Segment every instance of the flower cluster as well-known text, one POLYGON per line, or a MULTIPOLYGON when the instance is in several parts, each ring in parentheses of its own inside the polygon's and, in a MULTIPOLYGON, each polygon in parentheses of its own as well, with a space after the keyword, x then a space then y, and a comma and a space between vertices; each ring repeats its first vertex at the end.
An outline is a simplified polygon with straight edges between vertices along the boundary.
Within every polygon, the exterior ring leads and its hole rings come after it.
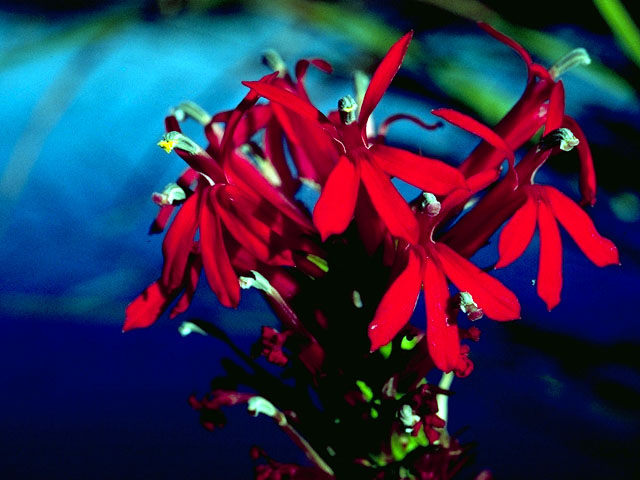
MULTIPOLYGON (((203 400, 190 399, 208 429, 223 424, 222 407, 246 402, 250 412, 270 415, 308 456, 313 467, 288 466, 271 460, 258 448, 252 456, 269 460, 256 468, 256 478, 449 478, 465 463, 466 451, 446 430, 446 400, 452 375, 467 376, 473 368, 465 338, 477 342, 480 331, 469 323, 484 317, 503 322, 521 317, 517 295, 469 259, 501 228, 495 268, 506 267, 525 251, 538 225, 540 246, 537 292, 550 309, 559 303, 562 284, 562 250, 558 221, 592 262, 600 266, 619 263, 615 245, 599 234, 582 207, 553 187, 535 184, 535 174, 549 158, 576 147, 580 160, 580 188, 583 206, 595 203, 595 175, 587 140, 575 121, 564 112, 564 88, 559 76, 570 67, 590 62, 585 50, 575 49, 548 70, 534 62, 522 47, 484 23, 479 27, 519 53, 529 70, 526 88, 520 99, 497 125, 490 127, 461 112, 445 108, 431 111, 440 121, 434 125, 407 114, 395 114, 375 129, 372 114, 399 70, 412 38, 412 31, 394 43, 364 87, 361 74, 354 93, 338 100, 338 109, 325 115, 311 103, 304 82, 310 66, 330 74, 332 66, 320 59, 299 60, 292 75, 275 52, 266 56, 275 71, 259 80, 242 82, 250 90, 235 109, 211 115, 190 101, 177 106, 165 120, 166 132, 158 146, 177 154, 190 166, 177 181, 151 197, 161 208, 150 230, 156 234, 168 227, 163 244, 163 274, 127 307, 124 330, 151 326, 169 307, 172 318, 188 310, 203 269, 207 282, 223 306, 237 308, 243 288, 259 288, 280 321, 282 332, 265 325, 253 356, 244 358, 253 374, 239 368, 233 388, 216 388, 203 400), (442 120, 476 135, 482 142, 456 167, 427 156, 385 144, 387 128, 398 119, 411 121, 427 130, 442 127, 442 120), (302 388, 292 388, 259 365, 258 354, 276 365, 293 369, 297 382, 312 387, 318 397, 313 402, 302 388), (204 148, 181 132, 181 123, 189 117, 202 125, 207 144, 204 148), (409 323, 422 290, 426 308, 426 327, 423 331, 409 323), (394 177, 423 191, 415 200, 406 201, 392 181, 394 177), (311 211, 299 200, 302 187, 318 196, 311 211), (425 382, 425 377, 434 367, 444 372, 440 386, 425 382), (253 388, 254 393, 234 390, 238 382, 253 388)), ((195 319, 183 329, 220 336, 214 325, 195 319)))

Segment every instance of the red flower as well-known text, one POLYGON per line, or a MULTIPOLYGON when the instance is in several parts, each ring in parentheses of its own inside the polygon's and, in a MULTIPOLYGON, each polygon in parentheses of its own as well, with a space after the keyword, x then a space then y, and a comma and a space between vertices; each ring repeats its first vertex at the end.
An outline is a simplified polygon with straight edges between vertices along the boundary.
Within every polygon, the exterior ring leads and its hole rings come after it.
POLYGON ((409 207, 390 181, 388 175, 395 176, 417 187, 435 194, 446 194, 456 188, 465 187, 464 179, 458 170, 439 161, 416 155, 400 149, 376 144, 370 145, 366 133, 367 121, 398 71, 413 35, 409 32, 393 45, 374 73, 364 98, 357 121, 354 116, 357 106, 349 96, 340 101, 342 122, 332 122, 319 111, 306 99, 289 90, 264 82, 242 82, 247 86, 273 103, 282 105, 317 128, 323 130, 335 143, 339 158, 327 179, 313 212, 314 222, 324 241, 329 235, 343 232, 351 221, 356 205, 361 181, 377 213, 381 217, 391 234, 412 243, 417 242, 419 230, 417 222, 409 207))
POLYGON ((537 222, 540 238, 540 255, 537 282, 537 294, 544 300, 550 310, 559 303, 562 284, 562 244, 557 222, 562 225, 587 257, 596 265, 600 267, 619 263, 618 252, 614 244, 597 232, 592 221, 584 211, 569 198, 553 187, 534 185, 525 188, 527 199, 505 226, 500 236, 499 245, 499 259, 494 268, 505 267, 520 257, 530 242, 537 222))
POLYGON ((456 320, 457 309, 451 304, 451 298, 447 284, 447 278, 461 291, 468 292, 488 317, 500 321, 516 319, 520 317, 520 307, 516 296, 498 281, 459 255, 443 243, 432 242, 424 247, 420 246, 407 246, 397 260, 404 263, 404 268, 383 297, 369 326, 369 335, 371 342, 371 349, 375 350, 389 342, 408 321, 415 307, 421 286, 424 286, 427 323, 426 333, 429 352, 436 366, 446 372, 453 370, 460 374, 468 368, 468 362, 460 347, 460 337, 456 320))

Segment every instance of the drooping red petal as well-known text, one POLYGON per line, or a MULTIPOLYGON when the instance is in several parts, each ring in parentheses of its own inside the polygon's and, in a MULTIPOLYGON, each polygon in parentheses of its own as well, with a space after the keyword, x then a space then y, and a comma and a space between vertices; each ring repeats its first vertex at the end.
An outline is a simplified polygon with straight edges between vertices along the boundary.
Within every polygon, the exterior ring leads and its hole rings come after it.
POLYGON ((271 101, 279 104, 293 111, 299 115, 316 124, 321 128, 328 130, 331 134, 335 132, 335 128, 328 118, 317 109, 309 102, 304 100, 294 93, 281 87, 262 82, 250 81, 243 81, 242 84, 250 88, 259 95, 271 101))
POLYGON ((257 131, 265 127, 272 115, 271 108, 266 105, 253 105, 238 121, 233 132, 233 146, 241 145, 248 142, 257 131))
POLYGON ((149 234, 155 234, 160 233, 164 230, 170 219, 173 211, 176 207, 173 205, 164 205, 160 207, 158 212, 149 229, 149 234))
POLYGON ((417 155, 404 150, 383 145, 374 145, 368 150, 368 154, 375 164, 387 173, 423 190, 438 195, 445 195, 458 188, 466 188, 465 178, 459 170, 441 161, 417 155))
POLYGON ((422 277, 422 267, 420 258, 413 248, 408 248, 406 255, 406 267, 393 282, 383 297, 375 313, 373 321, 369 325, 368 332, 371 343, 371 352, 390 342, 399 331, 409 320, 415 308, 421 285, 422 277))
POLYGON ((195 194, 187 199, 178 212, 166 234, 163 242, 162 249, 164 260, 163 270, 161 280, 164 287, 170 291, 178 289, 182 284, 187 261, 194 241, 194 236, 198 226, 199 206, 203 190, 199 188, 195 194))
POLYGON ((433 110, 432 111, 433 114, 465 130, 478 136, 495 148, 501 151, 509 160, 511 166, 513 166, 514 158, 514 154, 512 150, 506 143, 503 138, 487 126, 469 116, 457 111, 451 109, 442 108, 433 110))
POLYGON ((206 203, 202 208, 200 219, 200 240, 203 264, 208 283, 222 305, 229 307, 237 307, 240 297, 240 289, 238 279, 231 265, 222 234, 220 220, 215 211, 215 189, 210 189, 206 203))
POLYGON ((581 205, 594 205, 596 201, 596 176, 590 149, 586 136, 575 120, 568 116, 564 116, 563 125, 571 130, 574 135, 579 141, 577 147, 580 163, 579 188, 582 196, 581 205))
POLYGON ((247 192, 251 193, 258 198, 265 200, 271 204, 285 215, 309 231, 313 231, 313 227, 310 221, 300 209, 293 203, 279 190, 269 183, 267 179, 246 159, 234 152, 231 152, 227 160, 226 171, 229 182, 238 186, 247 192))
POLYGON ((150 285, 135 299, 126 307, 125 321, 123 325, 123 332, 138 328, 146 328, 153 324, 162 314, 173 300, 176 294, 168 294, 164 288, 160 285, 160 281, 156 281, 150 285))
POLYGON ((537 214, 537 209, 535 201, 529 196, 525 203, 513 216, 505 226, 500 235, 498 248, 499 252, 499 259, 495 266, 496 269, 504 267, 510 264, 521 256, 530 242, 535 230, 537 214))
POLYGON ((483 310, 487 317, 500 321, 516 319, 520 317, 520 305, 516 296, 498 280, 481 270, 469 261, 462 257, 444 243, 435 243, 435 249, 445 274, 460 291, 466 291, 470 293, 477 304, 483 310))
POLYGON ((270 264, 293 266, 293 261, 290 251, 284 248, 282 242, 277 235, 272 235, 272 230, 268 225, 259 221, 254 216, 254 212, 258 210, 258 205, 254 204, 248 208, 234 208, 234 203, 252 203, 246 195, 244 201, 237 201, 240 196, 241 189, 235 189, 235 195, 229 196, 227 190, 232 190, 231 185, 226 188, 221 188, 216 191, 216 202, 219 207, 216 211, 227 230, 236 241, 261 261, 270 264))
POLYGON ((302 59, 297 62, 295 67, 296 87, 299 94, 303 96, 303 98, 308 99, 308 96, 304 84, 307 71, 310 65, 314 66, 325 73, 333 73, 333 68, 329 63, 322 59, 302 59))
POLYGON ((324 242, 330 235, 342 233, 348 226, 353 216, 360 182, 360 176, 356 166, 347 156, 342 156, 329 176, 318 199, 313 211, 313 220, 324 242))
POLYGON ((199 280, 202 268, 202 259, 200 254, 191 253, 189 260, 187 270, 185 273, 185 290, 172 309, 169 316, 172 319, 186 311, 190 305, 196 290, 199 280))
POLYGON ((448 372, 454 370, 460 361, 460 339, 455 317, 451 318, 452 314, 449 307, 450 295, 445 275, 432 258, 427 258, 424 273, 424 289, 426 313, 426 335, 429 353, 434 363, 441 371, 448 372))
POLYGON ((549 101, 547 115, 544 132, 545 135, 562 126, 564 116, 565 94, 564 88, 561 79, 555 83, 552 89, 549 101))
MULTIPOLYGON (((223 137, 221 141, 221 149, 223 156, 223 160, 229 150, 233 145, 233 139, 235 130, 241 119, 247 111, 255 105, 259 98, 259 94, 253 88, 241 101, 233 111, 231 112, 227 121, 223 137)), ((277 77, 278 72, 273 72, 263 77, 258 81, 253 83, 271 86, 268 82, 270 82, 277 77)))
POLYGON ((492 27, 486 23, 482 22, 478 22, 477 25, 490 35, 511 48, 518 53, 518 54, 524 61, 528 68, 532 65, 532 60, 530 56, 526 50, 519 44, 511 38, 496 30, 492 27))
POLYGON ((299 186, 299 181, 294 178, 287 164, 283 140, 283 130, 275 116, 273 116, 266 126, 264 137, 264 151, 267 158, 269 158, 282 182, 280 189, 288 196, 293 197, 299 186))
POLYGON ((305 119, 294 112, 274 102, 272 106, 274 113, 286 135, 291 153, 300 178, 310 179, 319 184, 323 184, 338 159, 338 152, 332 139, 322 130, 318 128, 316 124, 309 124, 305 119))
POLYGON ((560 301, 560 295, 563 281, 562 272, 562 246, 560 234, 556 221, 550 207, 543 201, 538 201, 538 225, 540 240, 539 264, 537 280, 537 292, 540 298, 544 300, 549 310, 553 309, 560 301))
POLYGON ((613 242, 599 234, 587 213, 568 197, 553 187, 545 186, 543 189, 550 203, 553 214, 560 223, 567 231, 585 255, 596 265, 601 267, 606 265, 619 264, 619 258, 618 251, 613 242))
POLYGON ((403 239, 410 243, 415 244, 418 239, 419 228, 415 216, 403 198, 396 189, 387 175, 378 168, 374 166, 366 159, 360 160, 360 172, 362 181, 368 193, 373 205, 392 235, 403 239))
POLYGON ((399 69, 402 63, 410 43, 413 35, 413 31, 409 31, 391 47, 377 68, 372 77, 366 92, 361 106, 358 120, 358 124, 363 132, 371 114, 388 88, 399 69))

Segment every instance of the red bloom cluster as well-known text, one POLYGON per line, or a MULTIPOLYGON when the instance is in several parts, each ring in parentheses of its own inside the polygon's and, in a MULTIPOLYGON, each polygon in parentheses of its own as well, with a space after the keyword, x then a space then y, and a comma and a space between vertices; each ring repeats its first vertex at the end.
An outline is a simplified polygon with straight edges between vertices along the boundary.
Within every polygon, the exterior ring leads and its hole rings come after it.
MULTIPOLYGON (((491 128, 465 114, 449 109, 435 109, 432 114, 481 138, 481 143, 458 167, 384 143, 389 123, 406 118, 428 130, 436 127, 404 113, 392 116, 375 132, 371 116, 399 69, 412 38, 411 31, 394 44, 375 71, 365 91, 355 92, 361 106, 349 95, 339 100, 337 110, 325 115, 311 103, 303 82, 310 65, 330 74, 332 66, 319 59, 299 61, 293 78, 282 65, 258 81, 242 82, 251 90, 235 109, 211 116, 192 103, 181 104, 165 119, 166 132, 159 145, 168 152, 175 151, 190 167, 176 182, 152 198, 162 207, 151 232, 163 231, 177 205, 181 205, 163 242, 164 265, 162 275, 127 307, 124 330, 150 326, 176 300, 171 317, 187 311, 202 272, 223 306, 237 307, 242 286, 260 288, 282 323, 283 333, 265 326, 258 351, 279 366, 292 362, 306 369, 336 422, 354 414, 351 426, 402 438, 389 446, 368 444, 369 452, 351 451, 352 463, 375 470, 371 478, 390 478, 397 470, 386 470, 392 462, 413 459, 401 467, 422 474, 421 465, 437 463, 444 479, 453 473, 454 441, 443 435, 445 420, 438 417, 437 396, 447 393, 422 382, 431 367, 465 376, 474 368, 462 339, 478 340, 479 329, 458 327, 460 311, 472 322, 483 316, 500 321, 520 318, 520 305, 514 293, 468 259, 501 228, 496 268, 508 266, 526 250, 537 224, 541 241, 537 291, 550 309, 559 303, 562 283, 562 249, 557 222, 565 228, 588 258, 599 267, 618 263, 617 247, 597 233, 588 215, 573 201, 553 187, 534 184, 535 174, 548 158, 577 146, 580 162, 580 187, 583 206, 595 203, 595 176, 588 144, 576 122, 564 113, 564 88, 558 76, 571 66, 588 61, 585 51, 574 51, 548 70, 534 62, 521 46, 483 23, 481 28, 516 51, 528 65, 528 82, 522 97, 499 123, 491 128), (180 123, 189 117, 201 123, 208 143, 205 149, 181 133, 180 123), (415 332, 408 323, 422 289, 426 307, 426 332, 415 332), (424 191, 410 203, 403 198, 390 179, 395 177, 424 191), (320 193, 312 211, 308 211, 297 196, 302 184, 320 193), (543 138, 517 161, 515 153, 543 129, 543 138), (344 399, 341 407, 329 398, 332 391, 344 399), (424 453, 408 455, 415 447, 424 453), (459 291, 452 296, 449 282, 459 291), (478 202, 469 202, 486 191, 478 202)), ((250 400, 251 394, 218 393, 213 400, 191 402, 197 410, 218 412, 220 406, 250 400)), ((321 466, 317 478, 332 477, 332 469, 315 453, 309 457, 321 466)), ((276 478, 267 472, 285 471, 275 463, 260 469, 259 478, 276 478)), ((284 423, 295 418, 279 412, 284 423)), ((345 441, 342 450, 354 448, 345 441)))

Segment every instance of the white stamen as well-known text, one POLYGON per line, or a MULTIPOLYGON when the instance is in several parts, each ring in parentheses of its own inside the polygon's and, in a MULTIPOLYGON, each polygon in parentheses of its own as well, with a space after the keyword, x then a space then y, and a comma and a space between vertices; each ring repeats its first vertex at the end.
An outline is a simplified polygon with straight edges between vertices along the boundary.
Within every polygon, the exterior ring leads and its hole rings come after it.
POLYGON ((562 57, 549 68, 549 74, 554 81, 569 70, 578 66, 585 65, 589 65, 591 61, 589 54, 584 48, 576 48, 562 57))

